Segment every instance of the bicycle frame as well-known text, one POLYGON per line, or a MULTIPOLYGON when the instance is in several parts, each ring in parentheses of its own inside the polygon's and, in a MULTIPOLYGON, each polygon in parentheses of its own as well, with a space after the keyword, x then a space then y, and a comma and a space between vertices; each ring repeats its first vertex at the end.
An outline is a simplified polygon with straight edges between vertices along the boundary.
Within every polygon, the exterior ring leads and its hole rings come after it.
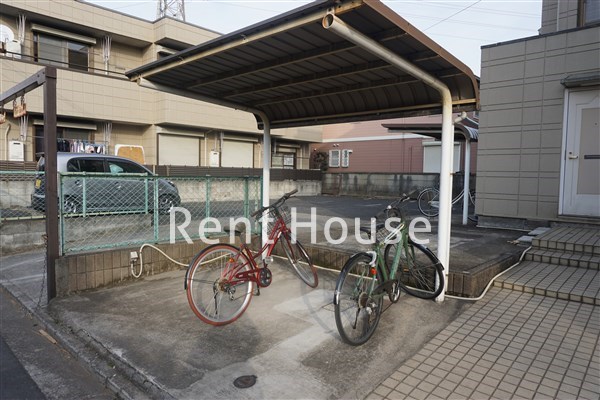
POLYGON ((408 251, 408 233, 404 221, 401 225, 390 232, 385 239, 378 243, 373 250, 365 252, 372 257, 371 258, 369 275, 368 279, 371 279, 369 290, 370 294, 374 299, 384 295, 385 290, 381 290, 388 284, 395 279, 398 271, 400 254, 408 251), (398 242, 402 250, 397 252, 394 257, 389 274, 386 266, 386 262, 384 254, 385 247, 393 240, 398 237, 401 239, 398 242), (374 286, 377 282, 377 273, 375 269, 379 270, 381 275, 382 281, 378 286, 374 286))
POLYGON ((267 242, 261 249, 254 253, 247 244, 242 242, 240 246, 240 253, 243 253, 249 261, 252 268, 250 270, 239 272, 249 263, 244 263, 242 264, 235 262, 235 266, 232 270, 226 269, 224 272, 223 277, 233 284, 234 286, 243 282, 250 281, 254 282, 259 286, 263 286, 260 282, 259 275, 261 270, 265 268, 265 266, 260 266, 256 260, 263 254, 266 252, 266 256, 270 257, 282 234, 289 230, 282 217, 278 217, 274 224, 274 227, 269 235, 267 242))

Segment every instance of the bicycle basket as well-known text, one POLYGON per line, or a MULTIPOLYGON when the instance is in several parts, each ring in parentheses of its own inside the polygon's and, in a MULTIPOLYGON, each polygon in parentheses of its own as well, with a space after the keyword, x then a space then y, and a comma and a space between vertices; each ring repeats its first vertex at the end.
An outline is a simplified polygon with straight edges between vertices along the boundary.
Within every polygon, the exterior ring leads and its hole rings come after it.
MULTIPOLYGON (((291 224, 291 214, 288 206, 281 206, 276 208, 270 209, 267 215, 267 233, 270 234, 274 228, 277 220, 281 217, 287 226, 291 224)), ((264 222, 263 225, 264 227, 264 222)))

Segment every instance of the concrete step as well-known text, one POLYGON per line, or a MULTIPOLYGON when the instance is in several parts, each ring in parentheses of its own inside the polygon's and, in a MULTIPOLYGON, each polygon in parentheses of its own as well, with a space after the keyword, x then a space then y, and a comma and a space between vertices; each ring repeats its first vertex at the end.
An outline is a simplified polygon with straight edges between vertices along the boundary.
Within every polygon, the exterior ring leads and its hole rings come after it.
POLYGON ((545 249, 533 248, 528 252, 526 253, 525 260, 573 267, 592 269, 596 270, 600 269, 600 256, 584 253, 569 252, 562 250, 551 250, 545 249))
POLYGON ((500 277, 494 282, 493 286, 560 299, 575 301, 588 304, 600 305, 600 271, 592 269, 586 269, 533 261, 524 261, 500 277))
POLYGON ((566 227, 556 227, 532 239, 533 247, 539 249, 564 251, 578 253, 582 253, 600 256, 600 229, 591 227, 566 227))

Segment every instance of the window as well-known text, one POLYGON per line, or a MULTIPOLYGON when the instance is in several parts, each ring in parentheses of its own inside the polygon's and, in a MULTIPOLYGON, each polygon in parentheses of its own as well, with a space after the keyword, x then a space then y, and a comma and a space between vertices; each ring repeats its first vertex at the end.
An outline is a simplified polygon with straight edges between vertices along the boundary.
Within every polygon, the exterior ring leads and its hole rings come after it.
POLYGON ((329 167, 340 167, 340 150, 330 150, 329 153, 329 167))
POLYGON ((352 151, 353 150, 343 149, 341 153, 341 166, 345 168, 349 167, 349 158, 352 151))
POLYGON ((45 64, 61 66, 81 70, 87 71, 88 69, 90 46, 86 44, 74 41, 69 39, 52 36, 36 32, 34 35, 34 43, 35 61, 45 64))
MULTIPOLYGON (((84 142, 89 141, 92 133, 90 130, 84 129, 69 128, 57 126, 56 134, 57 138, 62 139, 66 139, 79 140, 84 142)), ((44 127, 36 124, 34 125, 35 131, 34 143, 36 155, 38 158, 40 153, 44 152, 44 127)))
POLYGON ((293 169, 295 168, 295 153, 274 153, 271 160, 272 168, 293 169))
POLYGON ((600 22, 600 1, 596 0, 582 0, 580 4, 580 9, 582 25, 586 25, 598 22, 600 22))
POLYGON ((83 172, 100 173, 104 172, 104 161, 101 159, 73 159, 68 162, 67 171, 72 172, 83 172))
POLYGON ((128 173, 145 174, 149 173, 145 169, 138 165, 124 161, 118 161, 108 160, 109 171, 113 174, 128 173))

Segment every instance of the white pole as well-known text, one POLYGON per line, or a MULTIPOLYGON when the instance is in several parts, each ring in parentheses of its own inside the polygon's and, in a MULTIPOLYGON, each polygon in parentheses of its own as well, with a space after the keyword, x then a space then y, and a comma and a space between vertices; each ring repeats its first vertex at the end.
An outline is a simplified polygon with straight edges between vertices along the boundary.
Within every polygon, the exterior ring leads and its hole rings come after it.
MULTIPOLYGON (((453 160, 453 122, 451 93, 447 86, 440 80, 399 56, 385 47, 347 25, 338 17, 329 12, 323 19, 322 24, 325 29, 331 30, 342 37, 368 51, 405 72, 419 79, 439 92, 442 104, 442 144, 441 149, 442 155, 440 181, 440 210, 438 224, 438 257, 444 268, 444 272, 447 277, 449 263, 450 225, 452 195, 451 191, 452 185, 452 173, 451 169, 453 160)), ((435 300, 439 302, 444 300, 445 289, 435 300)))
MULTIPOLYGON (((438 227, 438 248, 437 255, 444 268, 445 284, 447 286, 448 279, 450 246, 451 222, 452 190, 452 169, 453 161, 454 127, 451 102, 451 99, 443 101, 442 118, 441 159, 440 186, 440 197, 438 227)), ((437 303, 444 300, 445 289, 436 299, 437 303)))
MULTIPOLYGON (((468 212, 469 200, 468 196, 469 190, 470 164, 470 132, 464 133, 463 131, 463 135, 465 138, 465 150, 464 177, 463 186, 464 190, 463 203, 463 213, 462 224, 467 226, 468 212)), ((454 123, 457 124, 467 118, 467 114, 463 111, 460 116, 459 116, 454 119, 454 123)))
MULTIPOLYGON (((270 174, 271 152, 271 145, 270 124, 267 118, 263 118, 264 129, 263 138, 263 170, 262 193, 263 200, 262 201, 262 206, 265 207, 270 204, 270 174)), ((263 224, 262 235, 262 246, 266 245, 268 238, 268 233, 266 228, 266 224, 263 224)))
POLYGON ((464 182, 463 189, 464 187, 463 208, 463 215, 462 224, 467 226, 469 204, 470 180, 470 167, 471 147, 471 143, 470 139, 466 138, 465 141, 465 154, 464 177, 464 182))

